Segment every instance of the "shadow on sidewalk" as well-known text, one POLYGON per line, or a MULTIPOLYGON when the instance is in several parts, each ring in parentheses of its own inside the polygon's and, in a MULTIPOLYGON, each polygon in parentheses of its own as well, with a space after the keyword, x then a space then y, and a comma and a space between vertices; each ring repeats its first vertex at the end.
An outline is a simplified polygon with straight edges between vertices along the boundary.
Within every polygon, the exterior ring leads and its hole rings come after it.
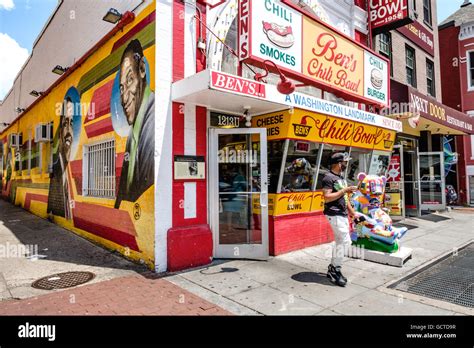
MULTIPOLYGON (((28 251, 31 250, 37 252, 37 265, 40 266, 41 260, 61 262, 73 265, 103 267, 121 270, 129 270, 139 273, 148 272, 146 266, 130 261, 123 257, 101 246, 57 225, 8 202, 0 199, 0 244, 4 245, 8 244, 13 247, 24 245, 28 251)), ((5 260, 12 260, 11 264, 7 266, 5 261, 5 266, 10 267, 17 267, 21 265, 17 263, 11 257, 5 260)), ((18 255, 21 257, 30 255, 18 255)))
POLYGON ((291 276, 291 280, 292 279, 296 281, 304 283, 315 283, 323 285, 333 286, 333 284, 328 279, 326 274, 318 272, 301 272, 291 276))

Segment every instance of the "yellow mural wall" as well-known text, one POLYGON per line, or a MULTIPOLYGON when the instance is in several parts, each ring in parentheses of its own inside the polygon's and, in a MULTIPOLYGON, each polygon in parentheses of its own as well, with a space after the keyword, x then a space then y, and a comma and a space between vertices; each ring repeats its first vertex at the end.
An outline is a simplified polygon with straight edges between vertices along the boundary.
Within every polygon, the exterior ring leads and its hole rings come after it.
POLYGON ((3 197, 41 217, 48 218, 58 224, 108 248, 119 251, 127 257, 144 263, 152 268, 154 263, 154 118, 155 64, 155 3, 136 15, 135 19, 89 56, 82 65, 76 67, 53 89, 9 126, 0 136, 1 180, 3 197), (52 130, 49 139, 35 141, 35 135, 38 124, 52 124, 52 130), (13 146, 11 135, 21 134, 20 147, 13 146))

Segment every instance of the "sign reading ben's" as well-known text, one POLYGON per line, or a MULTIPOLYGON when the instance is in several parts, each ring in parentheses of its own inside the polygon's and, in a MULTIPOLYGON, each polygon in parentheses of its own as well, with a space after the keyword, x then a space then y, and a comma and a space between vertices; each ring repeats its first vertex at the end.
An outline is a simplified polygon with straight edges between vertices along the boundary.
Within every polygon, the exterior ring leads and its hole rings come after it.
POLYGON ((376 104, 380 106, 387 106, 389 98, 389 83, 388 60, 370 51, 343 34, 336 31, 309 14, 301 10, 289 1, 269 0, 240 0, 239 5, 239 46, 239 54, 240 60, 250 60, 260 65, 263 60, 271 60, 290 75, 297 79, 331 91, 342 92, 350 99, 370 104, 376 104))

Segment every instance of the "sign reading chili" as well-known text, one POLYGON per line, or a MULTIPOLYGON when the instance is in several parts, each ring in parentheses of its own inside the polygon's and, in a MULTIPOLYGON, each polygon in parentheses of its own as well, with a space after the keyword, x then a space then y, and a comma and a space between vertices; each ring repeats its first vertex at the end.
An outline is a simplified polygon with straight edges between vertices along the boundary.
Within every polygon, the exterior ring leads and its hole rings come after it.
POLYGON ((250 61, 261 67, 263 60, 271 60, 289 75, 306 83, 336 93, 340 92, 346 99, 381 106, 387 106, 389 98, 389 77, 388 60, 352 40, 352 39, 330 27, 291 2, 276 0, 241 0, 239 4, 239 56, 241 61, 250 61))
POLYGON ((253 117, 252 122, 252 127, 267 128, 267 140, 291 139, 338 145, 351 146, 368 149, 391 151, 394 144, 396 133, 395 131, 383 128, 339 118, 311 112, 299 109, 295 109, 291 114, 289 110, 258 116, 253 117))
POLYGON ((371 29, 373 33, 376 34, 389 31, 405 25, 412 22, 413 13, 411 4, 411 0, 370 0, 369 3, 370 7, 369 12, 371 29))

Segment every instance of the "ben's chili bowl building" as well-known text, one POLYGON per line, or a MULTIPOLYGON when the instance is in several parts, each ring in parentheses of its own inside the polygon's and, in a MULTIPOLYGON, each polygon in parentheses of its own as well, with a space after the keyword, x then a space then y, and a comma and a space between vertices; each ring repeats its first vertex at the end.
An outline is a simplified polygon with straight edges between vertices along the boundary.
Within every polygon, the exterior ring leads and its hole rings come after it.
MULTIPOLYGON (((305 10, 292 1, 227 1, 214 8, 201 9, 201 19, 205 15, 206 65, 198 49, 196 63, 193 56, 185 54, 182 61, 176 53, 178 49, 189 50, 186 31, 183 38, 179 29, 173 33, 174 53, 171 96, 173 164, 172 193, 172 226, 167 232, 168 269, 180 269, 207 262, 212 258, 243 258, 260 259, 332 241, 332 231, 323 214, 322 176, 329 170, 328 159, 334 151, 348 152, 353 159, 347 171, 347 181, 356 185, 359 171, 379 173, 378 163, 389 160, 397 132, 402 132, 402 122, 366 111, 366 104, 380 108, 389 104, 389 62, 352 39, 355 31, 348 30, 346 34, 330 25, 333 11, 326 13, 317 1, 305 10), (191 164, 203 169, 190 176, 186 171, 191 164)), ((199 20, 196 24, 197 35, 190 43, 199 42, 199 20)), ((172 9, 176 18, 181 6, 176 3, 172 9)), ((357 6, 348 4, 348 13, 357 6)), ((187 28, 189 24, 177 22, 187 28)))
POLYGON ((323 214, 322 178, 328 170, 328 159, 333 152, 347 152, 353 158, 346 173, 349 183, 355 184, 358 172, 383 173, 390 157, 397 133, 402 131, 402 122, 365 110, 386 107, 390 98, 389 62, 353 39, 367 34, 367 12, 348 2, 322 7, 318 1, 307 1, 304 8, 297 5, 298 1, 175 1, 147 1, 124 16, 121 21, 1 132, 2 196, 30 211, 129 258, 143 262, 158 272, 174 271, 206 264, 214 258, 243 258, 258 259, 332 241, 332 232, 323 214), (125 94, 134 86, 139 86, 140 106, 128 101, 125 94), (136 68, 127 73, 127 62, 136 68))

